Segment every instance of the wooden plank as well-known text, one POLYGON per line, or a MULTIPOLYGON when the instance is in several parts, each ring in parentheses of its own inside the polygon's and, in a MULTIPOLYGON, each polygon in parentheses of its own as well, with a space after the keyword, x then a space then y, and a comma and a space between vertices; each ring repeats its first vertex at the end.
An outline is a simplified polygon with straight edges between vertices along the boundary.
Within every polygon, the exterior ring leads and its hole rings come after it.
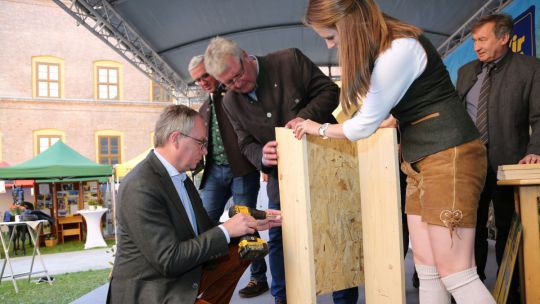
POLYGON ((365 285, 366 303, 388 304, 405 303, 404 269, 401 216, 397 139, 396 129, 380 129, 367 139, 357 141, 362 209, 364 268, 366 280, 365 285))
POLYGON ((279 172, 280 200, 282 215, 282 227, 283 249, 286 279, 287 301, 291 303, 316 303, 315 273, 313 251, 313 239, 311 223, 311 213, 307 158, 307 142, 305 138, 300 141, 294 138, 290 129, 276 128, 276 139, 278 143, 278 152, 279 158, 278 162, 279 172))
POLYGON ((539 214, 540 186, 522 186, 519 188, 520 200, 520 212, 521 222, 523 226, 523 258, 524 268, 522 269, 525 283, 525 297, 526 303, 540 303, 540 235, 539 214))
POLYGON ((499 185, 504 186, 512 186, 531 185, 539 185, 540 183, 540 179, 514 179, 510 180, 500 180, 496 183, 499 185))
POLYGON ((523 170, 540 170, 540 164, 515 164, 511 165, 502 165, 498 167, 498 170, 501 171, 523 170))
POLYGON ((503 165, 498 167, 497 178, 500 180, 504 180, 527 179, 540 179, 540 164, 516 164, 514 165, 503 165))
POLYGON ((511 228, 505 248, 503 258, 493 291, 492 292, 497 304, 502 304, 506 303, 511 282, 515 266, 516 258, 517 258, 521 242, 522 228, 521 222, 518 215, 514 214, 511 228))
POLYGON ((364 283, 362 248, 362 231, 359 176, 356 145, 347 140, 326 139, 316 136, 308 136, 307 154, 308 158, 308 169, 310 189, 310 198, 315 271, 317 295, 356 286, 364 283))

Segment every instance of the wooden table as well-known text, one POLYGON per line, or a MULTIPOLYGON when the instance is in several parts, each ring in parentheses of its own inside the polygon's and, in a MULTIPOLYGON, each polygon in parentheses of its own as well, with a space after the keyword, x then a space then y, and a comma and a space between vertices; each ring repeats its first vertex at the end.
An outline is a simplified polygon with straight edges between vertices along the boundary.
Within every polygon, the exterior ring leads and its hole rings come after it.
POLYGON ((524 294, 525 303, 540 303, 540 233, 539 216, 540 194, 540 179, 522 179, 518 180, 499 180, 497 185, 506 186, 514 186, 516 194, 515 199, 516 211, 520 217, 523 228, 523 233, 522 255, 520 255, 521 262, 519 263, 522 280, 522 290, 524 294))
POLYGON ((53 285, 39 250, 39 246, 38 242, 39 238, 39 233, 43 225, 46 220, 38 220, 34 221, 8 222, 0 222, 0 228, 3 226, 7 227, 12 226, 14 230, 9 238, 7 245, 2 232, 0 230, 0 239, 5 256, 0 274, 0 282, 2 281, 6 263, 10 270, 11 274, 5 277, 11 279, 16 292, 18 294, 18 289, 15 278, 28 275, 28 280, 30 280, 32 274, 45 273, 49 284, 53 285), (29 272, 15 274, 11 263, 9 253, 10 247, 13 242, 16 227, 22 225, 26 226, 30 235, 34 248, 29 272), (44 270, 40 271, 33 271, 33 269, 36 253, 44 270))

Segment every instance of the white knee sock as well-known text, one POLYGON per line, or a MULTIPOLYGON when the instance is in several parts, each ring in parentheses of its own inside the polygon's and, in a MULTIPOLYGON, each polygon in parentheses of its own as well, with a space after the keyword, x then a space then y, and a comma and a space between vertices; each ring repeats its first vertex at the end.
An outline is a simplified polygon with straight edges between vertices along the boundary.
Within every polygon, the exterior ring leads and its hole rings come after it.
POLYGON ((416 264, 415 266, 417 271, 420 284, 419 289, 419 299, 421 304, 450 304, 450 295, 446 289, 442 282, 439 274, 435 266, 421 265, 416 264))
POLYGON ((494 298, 479 278, 475 267, 456 273, 452 274, 443 278, 442 281, 446 287, 446 288, 452 295, 458 304, 466 304, 470 303, 479 304, 494 304, 495 302, 494 298))

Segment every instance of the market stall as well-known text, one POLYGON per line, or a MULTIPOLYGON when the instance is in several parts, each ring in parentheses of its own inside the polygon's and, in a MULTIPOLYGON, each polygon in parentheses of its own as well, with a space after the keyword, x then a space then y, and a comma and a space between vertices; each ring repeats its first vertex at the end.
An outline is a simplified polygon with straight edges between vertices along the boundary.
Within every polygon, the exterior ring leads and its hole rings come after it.
POLYGON ((82 216, 78 214, 78 210, 87 209, 93 205, 99 204, 103 199, 100 183, 106 183, 108 178, 112 176, 112 167, 108 165, 99 165, 80 154, 65 144, 59 141, 44 152, 21 164, 10 167, 0 168, 0 180, 11 180, 32 179, 36 181, 34 186, 35 208, 54 217, 55 223, 51 233, 62 241, 68 238, 74 238, 81 239, 82 216))

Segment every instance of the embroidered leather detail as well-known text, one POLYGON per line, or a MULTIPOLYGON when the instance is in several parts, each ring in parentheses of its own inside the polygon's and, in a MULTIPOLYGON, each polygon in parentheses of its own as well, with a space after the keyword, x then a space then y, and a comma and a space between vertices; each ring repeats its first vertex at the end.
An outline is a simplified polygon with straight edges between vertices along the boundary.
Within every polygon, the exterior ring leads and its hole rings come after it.
MULTIPOLYGON (((452 235, 455 228, 457 228, 460 222, 463 218, 463 214, 461 210, 457 209, 457 210, 450 211, 452 210, 442 210, 440 214, 440 219, 443 223, 445 226, 449 228, 450 236, 452 240, 452 246, 453 244, 453 240, 452 235)), ((456 229, 456 234, 458 238, 460 238, 458 234, 456 229)))

